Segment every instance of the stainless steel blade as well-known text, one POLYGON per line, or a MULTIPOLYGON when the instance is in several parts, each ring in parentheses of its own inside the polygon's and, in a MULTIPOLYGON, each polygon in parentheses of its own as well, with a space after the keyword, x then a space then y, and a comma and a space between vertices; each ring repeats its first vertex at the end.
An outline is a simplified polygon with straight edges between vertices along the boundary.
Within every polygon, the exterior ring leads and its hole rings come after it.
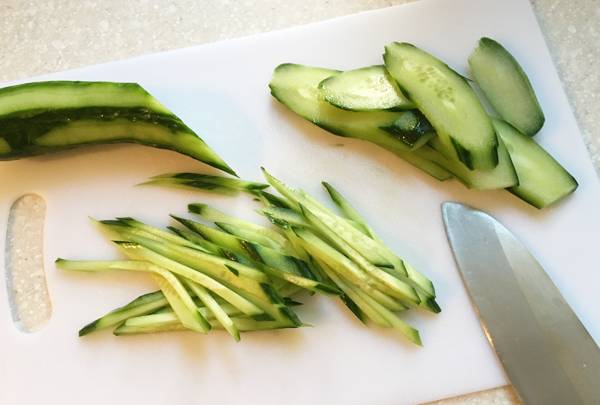
POLYGON ((597 345, 538 262, 510 231, 488 214, 461 204, 448 202, 443 204, 443 217, 449 241, 464 282, 481 320, 483 329, 490 343, 494 348, 511 382, 525 404, 554 405, 600 404, 600 351, 597 345))

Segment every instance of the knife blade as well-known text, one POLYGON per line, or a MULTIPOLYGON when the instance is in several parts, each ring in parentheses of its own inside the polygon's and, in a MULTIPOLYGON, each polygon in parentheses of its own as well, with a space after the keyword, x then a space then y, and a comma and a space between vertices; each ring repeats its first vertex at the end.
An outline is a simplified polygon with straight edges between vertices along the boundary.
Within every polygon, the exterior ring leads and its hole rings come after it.
POLYGON ((542 267, 517 238, 505 227, 490 215, 460 203, 446 202, 442 207, 444 224, 450 245, 464 283, 478 314, 485 334, 502 364, 510 381, 525 404, 540 405, 555 405, 600 404, 600 349, 542 267))

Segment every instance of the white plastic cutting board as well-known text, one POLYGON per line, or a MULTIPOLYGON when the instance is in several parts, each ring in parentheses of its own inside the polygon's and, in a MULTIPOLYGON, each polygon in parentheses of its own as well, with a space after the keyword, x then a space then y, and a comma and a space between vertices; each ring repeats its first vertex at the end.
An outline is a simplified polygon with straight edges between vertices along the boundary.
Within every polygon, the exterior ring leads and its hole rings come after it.
POLYGON ((202 164, 174 153, 136 146, 106 146, 0 164, 0 226, 5 229, 8 208, 15 198, 28 191, 44 195, 48 206, 45 239, 45 260, 54 317, 42 331, 24 335, 12 325, 4 285, 0 290, 0 404, 265 404, 411 404, 502 385, 508 381, 484 337, 453 262, 442 225, 440 205, 445 199, 465 202, 493 213, 515 232, 537 256, 596 340, 600 340, 600 272, 600 187, 528 1, 428 0, 278 32, 49 75, 43 79, 138 81, 186 121, 246 179, 260 179, 259 166, 264 165, 281 179, 326 199, 319 182, 326 179, 344 192, 392 248, 434 280, 443 312, 439 315, 412 313, 407 318, 421 330, 425 348, 413 347, 396 333, 361 326, 336 299, 310 297, 299 311, 302 318, 316 327, 245 335, 239 344, 220 331, 209 334, 178 333, 116 338, 108 332, 78 338, 76 332, 83 324, 155 287, 144 275, 63 273, 54 269, 53 258, 117 258, 114 248, 89 224, 87 217, 107 218, 130 215, 157 225, 167 225, 169 213, 184 213, 187 202, 206 201, 252 219, 255 205, 249 198, 218 198, 206 194, 157 188, 131 187, 151 175, 178 170, 206 170, 202 164), (346 69, 380 63, 384 44, 396 40, 413 42, 439 56, 464 73, 468 55, 482 35, 495 37, 511 50, 530 75, 548 120, 537 139, 573 173, 581 185, 575 194, 553 208, 538 212, 505 192, 470 192, 454 181, 441 184, 376 146, 335 137, 297 118, 272 100, 266 87, 274 66, 287 61, 346 69))

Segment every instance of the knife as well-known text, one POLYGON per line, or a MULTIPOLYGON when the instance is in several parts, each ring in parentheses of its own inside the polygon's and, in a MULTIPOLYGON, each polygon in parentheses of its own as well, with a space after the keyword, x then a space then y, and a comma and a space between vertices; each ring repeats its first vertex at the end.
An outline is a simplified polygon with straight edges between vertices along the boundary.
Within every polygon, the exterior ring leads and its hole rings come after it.
POLYGON ((538 262, 508 229, 491 216, 483 212, 459 203, 447 202, 442 205, 443 218, 448 238, 465 286, 478 313, 484 333, 497 354, 509 379, 524 403, 528 405, 600 405, 600 349, 538 262))

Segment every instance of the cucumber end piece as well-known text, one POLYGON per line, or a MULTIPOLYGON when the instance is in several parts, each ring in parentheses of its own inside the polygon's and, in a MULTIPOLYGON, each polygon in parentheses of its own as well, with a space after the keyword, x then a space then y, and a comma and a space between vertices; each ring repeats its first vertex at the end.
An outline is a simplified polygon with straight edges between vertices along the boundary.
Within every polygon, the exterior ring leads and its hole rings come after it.
POLYGON ((78 337, 82 337, 93 332, 97 330, 96 328, 99 321, 100 320, 96 320, 86 325, 78 331, 78 337))

